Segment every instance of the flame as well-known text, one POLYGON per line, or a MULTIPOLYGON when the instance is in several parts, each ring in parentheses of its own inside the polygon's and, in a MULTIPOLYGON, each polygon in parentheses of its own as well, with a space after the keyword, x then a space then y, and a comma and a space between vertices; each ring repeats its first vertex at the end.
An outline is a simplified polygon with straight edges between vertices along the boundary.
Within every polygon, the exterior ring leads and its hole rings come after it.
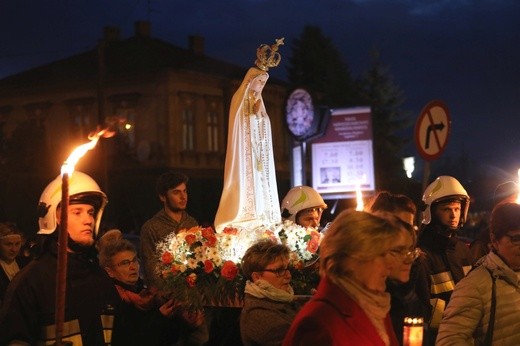
POLYGON ((356 183, 356 197, 357 205, 355 210, 358 211, 363 211, 364 207, 363 195, 360 186, 359 182, 357 185, 356 183))
POLYGON ((362 211, 364 210, 364 206, 363 195, 361 189, 361 184, 365 182, 366 178, 366 177, 364 174, 361 180, 360 178, 356 184, 356 199, 357 205, 355 210, 358 211, 362 211))
POLYGON ((68 174, 66 175, 71 176, 74 171, 75 166, 81 157, 85 155, 87 151, 91 150, 94 148, 101 137, 106 138, 111 137, 115 135, 115 131, 112 130, 108 127, 104 129, 97 132, 92 133, 87 137, 90 141, 75 148, 67 159, 64 163, 61 168, 61 175, 68 174))

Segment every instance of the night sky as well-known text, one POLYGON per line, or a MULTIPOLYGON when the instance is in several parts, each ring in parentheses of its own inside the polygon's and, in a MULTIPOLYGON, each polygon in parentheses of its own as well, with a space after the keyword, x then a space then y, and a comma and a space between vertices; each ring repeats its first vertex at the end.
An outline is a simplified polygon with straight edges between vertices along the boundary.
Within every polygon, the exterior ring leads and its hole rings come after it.
MULTIPOLYGON (((520 2, 515 0, 255 0, 148 0, 18 0, 0 2, 0 78, 49 62, 94 48, 107 25, 120 27, 123 39, 132 36, 135 20, 151 21, 152 36, 182 47, 188 47, 188 34, 205 36, 206 54, 247 67, 253 64, 256 47, 262 43, 272 44, 275 38, 285 37, 286 46, 281 48, 282 62, 271 74, 284 79, 287 63, 292 41, 300 36, 305 25, 317 25, 341 52, 355 78, 369 68, 370 52, 375 46, 381 53, 381 61, 387 66, 395 84, 402 90, 406 99, 402 110, 416 117, 427 103, 434 99, 442 100, 450 109, 452 129, 447 149, 442 158, 450 157, 457 158, 464 152, 481 168, 488 169, 506 179, 517 179, 516 172, 520 165, 520 86, 520 2)), ((402 154, 418 156, 413 143, 402 154)), ((413 126, 405 134, 412 137, 413 126)))

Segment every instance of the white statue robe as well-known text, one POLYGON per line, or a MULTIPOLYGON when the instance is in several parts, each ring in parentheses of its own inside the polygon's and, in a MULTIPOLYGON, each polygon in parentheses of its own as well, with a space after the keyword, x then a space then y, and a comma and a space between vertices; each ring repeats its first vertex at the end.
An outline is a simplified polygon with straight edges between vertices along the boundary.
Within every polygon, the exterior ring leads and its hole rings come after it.
POLYGON ((261 94, 256 95, 256 100, 251 99, 250 87, 254 79, 261 75, 268 77, 267 73, 257 68, 250 68, 232 99, 230 107, 228 137, 225 165, 223 190, 215 220, 215 228, 217 232, 221 231, 227 226, 237 226, 253 229, 260 226, 268 226, 281 222, 272 141, 271 124, 261 94), (254 104, 258 104, 255 111, 254 104))

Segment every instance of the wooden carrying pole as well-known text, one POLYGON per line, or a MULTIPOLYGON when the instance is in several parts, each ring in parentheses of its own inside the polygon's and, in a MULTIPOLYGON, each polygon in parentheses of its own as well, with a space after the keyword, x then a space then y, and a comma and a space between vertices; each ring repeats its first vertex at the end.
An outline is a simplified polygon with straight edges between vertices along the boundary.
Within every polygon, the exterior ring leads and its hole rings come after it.
POLYGON ((56 282, 55 318, 56 334, 56 346, 62 346, 63 329, 65 313, 66 292, 67 270, 67 258, 68 236, 68 216, 69 194, 69 177, 67 173, 62 173, 62 195, 60 211, 60 222, 58 244, 57 269, 56 282))

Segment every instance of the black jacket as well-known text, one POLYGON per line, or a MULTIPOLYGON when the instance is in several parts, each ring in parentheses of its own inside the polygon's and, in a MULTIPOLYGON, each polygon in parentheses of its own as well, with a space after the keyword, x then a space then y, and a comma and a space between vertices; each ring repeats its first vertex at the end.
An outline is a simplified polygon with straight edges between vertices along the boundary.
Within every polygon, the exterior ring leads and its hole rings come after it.
MULTIPOLYGON (((55 339, 55 304, 56 290, 57 246, 55 239, 51 238, 48 249, 38 258, 30 263, 17 274, 10 284, 0 311, 0 344, 6 344, 13 340, 19 340, 33 345, 41 341, 55 339)), ((63 340, 76 340, 76 345, 81 341, 83 345, 102 345, 111 341, 104 338, 110 339, 113 320, 113 313, 118 308, 120 300, 112 282, 104 270, 98 265, 95 252, 69 253, 67 263, 66 297, 63 336, 63 340)))

